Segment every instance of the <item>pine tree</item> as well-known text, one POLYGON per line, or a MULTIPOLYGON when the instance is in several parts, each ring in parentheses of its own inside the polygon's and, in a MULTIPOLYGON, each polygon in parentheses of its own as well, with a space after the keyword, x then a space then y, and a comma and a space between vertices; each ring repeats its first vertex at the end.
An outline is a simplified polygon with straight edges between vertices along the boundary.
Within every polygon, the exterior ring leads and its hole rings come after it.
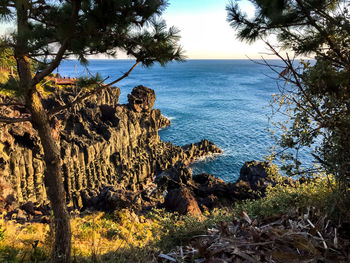
POLYGON ((182 60, 181 49, 177 44, 179 39, 178 32, 174 27, 167 29, 165 22, 159 18, 167 4, 165 0, 68 0, 53 1, 35 0, 19 0, 15 1, 5 0, 0 2, 0 17, 8 24, 16 26, 12 34, 2 36, 1 47, 11 51, 16 62, 16 75, 10 78, 7 83, 1 85, 0 90, 12 95, 11 102, 0 104, 1 107, 10 107, 15 104, 19 107, 23 107, 28 116, 19 118, 0 117, 0 122, 7 123, 30 122, 38 133, 44 152, 44 160, 46 165, 45 176, 45 185, 54 215, 55 231, 55 241, 52 257, 54 262, 69 262, 71 250, 71 234, 69 216, 65 202, 65 193, 63 185, 59 151, 50 129, 50 119, 57 113, 70 108, 104 89, 109 88, 114 84, 128 76, 131 71, 139 64, 149 66, 157 62, 164 66, 169 61, 182 60), (135 58, 135 64, 120 78, 108 84, 96 83, 95 88, 88 90, 69 104, 56 108, 44 109, 38 88, 43 80, 57 68, 62 60, 71 56, 77 57, 82 63, 86 63, 89 55, 97 54, 116 55, 116 50, 121 50, 135 58))
MULTIPOLYGON (((280 125, 283 133, 279 140, 279 144, 282 148, 280 156, 285 160, 289 161, 284 167, 289 174, 300 174, 308 172, 309 175, 321 171, 335 176, 338 182, 340 197, 338 201, 350 202, 349 196, 350 176, 350 19, 349 9, 350 5, 349 0, 255 0, 251 1, 256 7, 255 17, 249 18, 240 11, 237 1, 233 1, 227 6, 228 20, 232 26, 238 30, 237 34, 240 39, 250 42, 260 39, 264 39, 274 54, 284 62, 284 69, 276 67, 265 61, 268 66, 278 74, 281 92, 275 99, 283 113, 289 115, 290 125, 280 125), (312 150, 311 155, 320 168, 310 167, 302 167, 302 161, 298 157, 299 151, 306 147, 312 150), (282 49, 294 51, 295 55, 311 56, 313 60, 307 61, 303 60, 299 61, 287 56, 280 55, 282 49), (276 34, 279 46, 273 46, 265 40, 271 34, 276 34), (285 150, 294 148, 294 152, 285 150)), ((344 203, 337 208, 345 208, 344 203)), ((342 212, 348 212, 347 208, 342 212)))

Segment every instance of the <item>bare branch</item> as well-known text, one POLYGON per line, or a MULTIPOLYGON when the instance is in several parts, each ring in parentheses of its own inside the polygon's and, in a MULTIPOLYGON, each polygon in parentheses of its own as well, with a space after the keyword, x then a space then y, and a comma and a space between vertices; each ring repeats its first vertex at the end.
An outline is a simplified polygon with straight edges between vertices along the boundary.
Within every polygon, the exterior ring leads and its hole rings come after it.
POLYGON ((0 116, 0 123, 13 124, 13 123, 30 122, 31 120, 32 119, 28 117, 24 118, 12 118, 0 116))
POLYGON ((10 103, 0 103, 0 107, 16 106, 25 107, 27 106, 25 104, 17 103, 13 102, 15 103, 8 102, 10 103))
POLYGON ((306 94, 305 90, 304 90, 302 85, 299 80, 300 77, 301 79, 301 75, 295 70, 291 61, 289 58, 288 54, 287 57, 287 59, 285 59, 274 49, 270 43, 266 42, 265 42, 275 54, 277 56, 287 65, 293 76, 295 83, 294 83, 303 94, 307 100, 311 105, 314 110, 318 114, 319 118, 315 119, 316 120, 320 118, 324 120, 325 119, 324 116, 317 106, 315 105, 313 101, 308 94, 306 94))
POLYGON ((77 104, 82 102, 86 99, 98 93, 103 90, 108 88, 124 79, 124 78, 128 77, 131 72, 135 69, 140 62, 141 61, 136 61, 136 63, 125 73, 119 78, 113 81, 108 84, 102 85, 98 83, 97 84, 98 87, 91 91, 79 97, 78 97, 71 102, 63 106, 52 109, 54 110, 49 111, 49 117, 53 116, 62 111, 70 108, 77 104))

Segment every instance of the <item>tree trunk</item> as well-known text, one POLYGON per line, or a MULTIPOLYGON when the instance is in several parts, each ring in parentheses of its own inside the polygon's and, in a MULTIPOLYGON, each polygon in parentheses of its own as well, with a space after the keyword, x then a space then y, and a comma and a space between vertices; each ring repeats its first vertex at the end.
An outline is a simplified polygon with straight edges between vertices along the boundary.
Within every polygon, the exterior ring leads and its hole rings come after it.
POLYGON ((15 1, 17 12, 17 43, 15 49, 15 55, 19 77, 20 87, 25 95, 26 105, 31 114, 31 121, 34 128, 38 132, 44 152, 44 160, 46 165, 45 174, 45 183, 47 195, 50 201, 54 216, 55 236, 55 241, 52 253, 52 262, 57 263, 66 263, 70 262, 71 246, 71 235, 70 220, 65 201, 65 192, 63 182, 60 160, 60 155, 58 147, 53 137, 49 122, 49 118, 43 106, 40 98, 32 79, 32 73, 30 67, 30 62, 28 58, 28 35, 30 32, 30 28, 28 25, 28 20, 29 0, 22 0, 20 1, 15 1))
POLYGON ((39 135, 44 152, 44 160, 46 165, 45 174, 45 184, 48 197, 50 201, 54 216, 55 234, 55 242, 52 257, 52 262, 65 263, 70 262, 71 248, 71 234, 70 219, 65 200, 65 192, 63 184, 60 155, 58 147, 52 135, 51 128, 49 124, 49 119, 42 105, 42 103, 37 92, 34 92, 31 97, 31 104, 29 105, 31 113, 33 127, 37 130, 39 135))

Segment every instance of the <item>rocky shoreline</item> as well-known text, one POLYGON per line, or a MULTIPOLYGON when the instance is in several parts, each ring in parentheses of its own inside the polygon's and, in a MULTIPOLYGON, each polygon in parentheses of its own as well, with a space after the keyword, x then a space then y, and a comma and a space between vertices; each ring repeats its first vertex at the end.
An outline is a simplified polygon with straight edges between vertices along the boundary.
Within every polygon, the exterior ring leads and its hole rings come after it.
MULTIPOLYGON (((139 85, 128 96, 128 104, 124 105, 117 104, 120 93, 118 88, 105 91, 90 101, 84 103, 70 112, 58 114, 52 123, 52 128, 60 148, 67 204, 71 210, 97 209, 111 211, 124 208, 131 208, 141 211, 154 207, 161 207, 184 214, 196 215, 220 205, 224 201, 230 202, 252 197, 251 189, 262 188, 269 184, 263 163, 246 164, 241 171, 241 176, 237 183, 226 183, 212 175, 203 174, 193 175, 188 165, 200 158, 222 152, 215 144, 206 140, 181 147, 160 140, 157 130, 170 126, 170 121, 158 110, 153 108, 156 96, 153 90, 139 85)), ((43 152, 37 136, 30 123, 9 125, 0 127, 0 212, 6 211, 8 215, 19 220, 37 219, 48 212, 48 203, 43 182, 44 164, 42 158, 43 152)), ((68 87, 63 93, 58 91, 58 96, 45 98, 45 108, 55 107, 72 100, 78 91, 68 87)), ((1 113, 12 118, 20 114, 20 109, 14 107, 1 113)))

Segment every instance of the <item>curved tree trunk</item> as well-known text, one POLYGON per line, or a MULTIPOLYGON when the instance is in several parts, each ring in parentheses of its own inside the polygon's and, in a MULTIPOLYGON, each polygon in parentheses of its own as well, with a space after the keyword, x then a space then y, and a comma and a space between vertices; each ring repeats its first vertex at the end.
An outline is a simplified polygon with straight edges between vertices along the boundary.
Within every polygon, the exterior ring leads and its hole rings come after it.
POLYGON ((46 165, 45 174, 45 184, 48 197, 50 201, 54 216, 55 234, 55 242, 53 250, 52 259, 53 262, 66 263, 70 261, 71 247, 71 234, 70 219, 65 200, 65 193, 61 169, 59 149, 52 135, 52 131, 49 123, 49 119, 43 107, 40 98, 36 92, 31 95, 31 100, 29 105, 31 113, 33 127, 37 130, 39 135, 44 152, 44 160, 46 165))
POLYGON ((52 262, 57 263, 66 263, 70 262, 71 246, 71 235, 70 220, 65 201, 65 192, 64 188, 60 160, 60 155, 58 147, 53 137, 49 122, 49 118, 43 106, 40 98, 32 79, 32 75, 30 62, 28 58, 28 34, 30 31, 28 24, 28 18, 29 0, 22 0, 20 1, 15 1, 17 12, 17 44, 15 48, 15 55, 19 77, 20 88, 25 96, 26 106, 31 114, 31 122, 33 126, 38 132, 44 152, 44 160, 46 165, 45 174, 45 183, 47 195, 50 201, 54 216, 55 234, 55 241, 52 253, 52 262))

